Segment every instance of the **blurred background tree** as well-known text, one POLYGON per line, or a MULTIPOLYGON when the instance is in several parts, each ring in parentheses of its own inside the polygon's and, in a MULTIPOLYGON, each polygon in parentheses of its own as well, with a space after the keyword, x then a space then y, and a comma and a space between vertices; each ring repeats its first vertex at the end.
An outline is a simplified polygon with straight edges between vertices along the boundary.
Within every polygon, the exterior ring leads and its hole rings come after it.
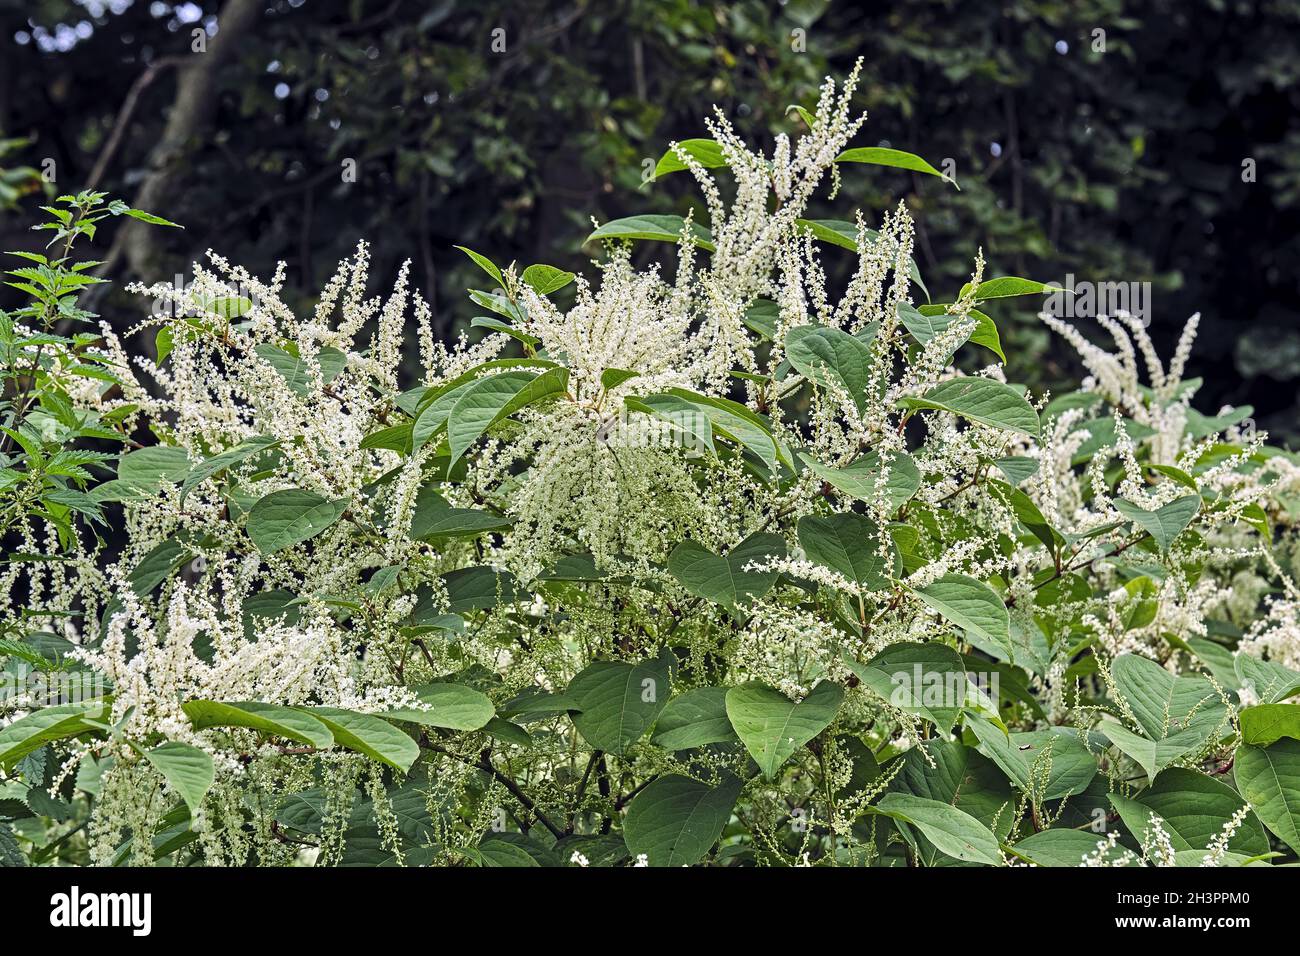
MULTIPOLYGON (((1197 405, 1254 404, 1257 424, 1294 447, 1300 442, 1300 91, 1300 0, 911 0, 889 4, 683 0, 369 0, 0 0, 0 137, 29 141, 0 158, 0 173, 25 168, 0 222, 4 248, 34 247, 31 169, 42 172, 48 192, 96 186, 186 225, 186 231, 123 229, 102 269, 116 279, 169 280, 210 247, 262 275, 287 260, 290 287, 304 303, 358 238, 370 239, 378 273, 390 277, 409 256, 415 283, 432 302, 443 334, 462 328, 477 311, 463 294, 475 273, 452 244, 465 243, 495 258, 581 268, 590 219, 685 209, 693 192, 687 176, 644 185, 643 170, 674 139, 704 135, 702 120, 715 102, 752 139, 800 128, 788 105, 811 103, 823 75, 845 75, 858 55, 866 60, 860 103, 871 115, 859 145, 889 145, 952 164, 961 192, 935 179, 877 167, 848 168, 842 198, 873 216, 904 198, 919 218, 918 261, 935 301, 947 301, 968 276, 976 247, 984 247, 990 274, 1153 284, 1152 333, 1166 352, 1189 313, 1204 315, 1193 371, 1208 378, 1197 405)), ((1033 383, 1079 371, 1021 302, 994 310, 1016 379, 1033 383)), ((140 315, 141 304, 117 294, 97 308, 121 328, 140 315)))

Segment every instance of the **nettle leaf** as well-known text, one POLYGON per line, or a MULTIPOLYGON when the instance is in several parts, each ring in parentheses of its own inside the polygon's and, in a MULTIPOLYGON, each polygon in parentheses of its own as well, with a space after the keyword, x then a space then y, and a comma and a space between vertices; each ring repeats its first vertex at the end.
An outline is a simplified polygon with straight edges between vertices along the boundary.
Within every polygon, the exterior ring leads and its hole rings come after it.
POLYGON ((179 793, 192 814, 197 813, 206 794, 215 780, 215 769, 213 759, 207 752, 188 744, 172 741, 145 752, 143 756, 162 774, 172 788, 179 793))
POLYGON ((949 412, 981 424, 1027 435, 1038 438, 1040 426, 1038 414, 1020 392, 1010 386, 990 379, 974 376, 964 376, 940 383, 919 397, 912 396, 901 400, 898 405, 907 409, 931 409, 949 412))
POLYGON ((922 158, 912 153, 885 147, 859 147, 846 150, 835 158, 834 162, 850 162, 895 167, 936 176, 956 186, 956 181, 945 175, 922 158))
POLYGON ((334 745, 334 738, 328 727, 318 719, 300 710, 255 701, 221 702, 201 699, 184 702, 182 708, 196 730, 215 728, 245 728, 255 730, 268 736, 287 739, 319 749, 328 749, 334 745))
POLYGON ((687 165, 678 157, 678 150, 685 153, 705 168, 716 168, 728 165, 716 140, 705 138, 694 138, 680 141, 675 144, 676 149, 670 147, 659 160, 654 170, 654 180, 669 173, 688 169, 687 165))
POLYGON ((378 714, 386 719, 426 726, 463 731, 475 731, 484 727, 495 717, 495 709, 490 699, 483 693, 461 684, 429 684, 417 691, 416 696, 422 704, 428 705, 429 709, 399 708, 378 714))
MULTIPOLYGON (((648 214, 622 218, 606 223, 599 227, 584 240, 584 244, 599 240, 637 239, 642 240, 664 241, 676 243, 680 238, 685 227, 685 221, 682 217, 673 215, 652 215, 648 214)), ((695 245, 709 252, 716 250, 709 230, 697 223, 692 222, 689 236, 695 245)))
POLYGON ((803 458, 804 463, 818 476, 838 490, 859 500, 874 503, 882 492, 879 486, 882 470, 887 472, 884 479, 883 493, 891 511, 895 511, 908 501, 920 488, 921 476, 914 459, 904 452, 894 452, 882 469, 879 453, 872 451, 846 466, 837 469, 825 466, 809 458, 803 458))
POLYGON ((480 509, 452 507, 432 483, 423 487, 418 493, 410 527, 410 537, 416 540, 433 540, 441 538, 472 537, 488 532, 507 530, 513 523, 504 516, 480 509))
POLYGON ((795 703, 777 690, 757 682, 751 682, 730 688, 726 695, 726 710, 733 727, 766 778, 773 779, 777 770, 787 762, 791 756, 829 726, 836 716, 844 695, 844 688, 836 682, 820 681, 804 700, 795 703))
POLYGON ((604 661, 591 664, 572 679, 564 695, 575 702, 581 712, 572 715, 572 721, 581 735, 592 747, 620 756, 647 732, 668 703, 671 687, 671 674, 674 661, 671 652, 666 649, 657 657, 637 663, 604 661))
POLYGON ((645 855, 650 866, 681 867, 698 863, 721 836, 743 786, 742 780, 725 772, 721 783, 714 787, 678 774, 668 774, 653 781, 630 802, 624 824, 624 838, 631 855, 645 855))
POLYGON ((1155 539, 1162 552, 1167 552, 1174 539, 1189 525, 1199 510, 1201 499, 1198 493, 1179 498, 1152 511, 1124 499, 1116 499, 1114 503, 1117 511, 1147 532, 1155 539))
POLYGON ((998 841, 992 832, 975 817, 947 803, 896 792, 886 794, 872 809, 876 812, 917 828, 939 851, 964 862, 983 863, 996 866, 1002 863, 998 841))
POLYGON ((912 589, 912 593, 950 623, 1003 648, 1011 648, 1010 623, 1009 613, 1001 597, 989 586, 983 582, 964 575, 949 573, 922 589, 912 589))
POLYGON ((738 740, 726 711, 726 687, 702 687, 693 689, 671 699, 656 722, 651 744, 672 751, 692 749, 718 743, 733 743, 738 740))
POLYGON ((508 372, 477 380, 465 387, 448 416, 447 425, 451 464, 455 464, 473 443, 493 426, 515 412, 538 401, 564 394, 568 384, 568 369, 554 368, 537 375, 527 372, 508 372))
POLYGON ((1265 747, 1284 737, 1300 740, 1300 704, 1261 704, 1243 709, 1239 715, 1241 736, 1244 743, 1265 747))
POLYGON ((522 275, 523 280, 540 295, 548 295, 566 286, 574 280, 574 274, 549 265, 541 264, 534 264, 526 268, 522 275))
POLYGON ((776 534, 754 533, 723 556, 716 555, 697 542, 687 541, 680 543, 668 557, 668 570, 689 593, 733 611, 766 594, 775 583, 779 574, 775 571, 746 571, 746 565, 764 563, 770 558, 783 558, 787 554, 784 538, 776 534))
POLYGON ((373 760, 386 764, 404 773, 408 771, 419 755, 419 747, 409 736, 378 716, 363 714, 337 708, 318 706, 298 709, 316 718, 327 727, 333 736, 336 745, 342 746, 362 754, 373 760))
POLYGON ((890 587, 892 577, 901 571, 898 555, 891 536, 883 535, 879 526, 869 518, 852 511, 823 517, 810 515, 800 519, 797 526, 798 540, 809 560, 835 571, 868 592, 890 587))
POLYGON ((94 731, 98 729, 87 721, 103 722, 111 715, 111 704, 107 699, 90 701, 46 707, 12 722, 0 730, 0 769, 10 770, 24 757, 48 743, 94 731))
POLYGON ((1295 852, 1300 853, 1300 775, 1300 740, 1282 738, 1265 748, 1243 743, 1235 752, 1234 775, 1238 790, 1249 803, 1266 826, 1295 852))
POLYGON ((786 356, 792 366, 814 384, 823 387, 832 386, 845 390, 860 414, 864 411, 871 363, 871 347, 861 339, 839 329, 809 325, 789 329, 785 342, 786 356))
MULTIPOLYGON (((1113 792, 1108 796, 1127 829, 1140 841, 1150 828, 1150 815, 1156 814, 1176 851, 1205 850, 1222 832, 1224 825, 1247 801, 1225 783, 1198 771, 1185 768, 1170 768, 1151 786, 1129 798, 1113 792)), ((1268 853, 1268 839, 1260 822, 1254 813, 1249 813, 1228 842, 1229 850, 1250 855, 1268 853)))
POLYGON ((326 499, 316 493, 302 489, 286 489, 268 494, 256 502, 248 514, 247 531, 257 549, 264 554, 272 554, 306 541, 322 533, 337 522, 349 505, 349 499, 326 499))

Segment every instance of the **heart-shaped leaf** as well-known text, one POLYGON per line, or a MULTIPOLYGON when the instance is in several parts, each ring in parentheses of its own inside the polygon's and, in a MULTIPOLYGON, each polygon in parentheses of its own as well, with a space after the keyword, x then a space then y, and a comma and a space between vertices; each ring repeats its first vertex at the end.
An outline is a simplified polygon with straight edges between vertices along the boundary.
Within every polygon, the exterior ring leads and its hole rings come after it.
POLYGON ((731 816, 733 806, 742 788, 742 782, 729 772, 718 786, 713 787, 679 774, 669 774, 653 781, 630 802, 624 825, 624 835, 629 852, 636 855, 644 854, 650 866, 680 867, 696 864, 718 840, 731 816))
POLYGON ((1189 495, 1177 499, 1155 510, 1147 510, 1136 504, 1123 499, 1117 499, 1114 503, 1117 511, 1149 533, 1163 551, 1167 551, 1175 538, 1187 527, 1198 512, 1201 499, 1199 495, 1189 495))
POLYGON ((665 650, 657 657, 634 664, 626 662, 597 662, 590 665, 573 678, 564 695, 575 702, 581 712, 571 715, 574 725, 587 743, 598 749, 620 756, 648 731, 669 701, 673 658, 671 651, 665 650))
POLYGON ((809 560, 835 571, 868 592, 890 587, 892 577, 901 570, 896 549, 890 536, 881 534, 879 526, 869 518, 851 511, 827 516, 805 516, 797 524, 798 540, 809 560))
POLYGON ((775 583, 779 573, 772 571, 746 571, 746 566, 785 556, 786 550, 784 539, 774 534, 756 533, 747 538, 723 556, 717 555, 695 541, 683 541, 669 556, 668 571, 691 594, 734 611, 739 607, 765 595, 775 583))
POLYGON ((767 779, 772 779, 777 771, 794 753, 827 727, 834 720, 844 696, 843 686, 833 682, 823 681, 816 685, 803 701, 794 702, 776 690, 755 681, 732 688, 726 694, 726 710, 733 727, 767 779))

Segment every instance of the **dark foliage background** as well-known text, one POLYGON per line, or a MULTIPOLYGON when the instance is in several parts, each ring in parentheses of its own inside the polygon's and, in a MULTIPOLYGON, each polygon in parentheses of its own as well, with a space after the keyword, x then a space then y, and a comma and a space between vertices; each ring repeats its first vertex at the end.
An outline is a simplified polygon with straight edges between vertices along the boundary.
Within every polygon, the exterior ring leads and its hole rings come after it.
MULTIPOLYGON (((845 75, 859 54, 867 63, 859 102, 871 115, 860 145, 886 144, 955 163, 960 193, 931 178, 868 166, 847 170, 842 200, 873 214, 905 197, 923 225, 918 258, 930 290, 943 302, 965 281, 976 247, 983 246, 993 274, 1153 283, 1153 333, 1166 353, 1189 313, 1204 315, 1193 371, 1208 378, 1197 404, 1209 413, 1226 403, 1255 405, 1257 424, 1294 448, 1300 441, 1300 91, 1300 3, 1295 0, 910 0, 886 4, 677 0, 475 0, 193 0, 0 0, 0 136, 28 140, 0 150, 0 231, 4 249, 33 247, 38 184, 23 177, 22 165, 52 174, 59 193, 93 185, 186 225, 185 232, 130 227, 102 237, 111 278, 169 279, 210 246, 261 275, 287 260, 291 287, 305 301, 360 237, 371 240, 379 276, 391 276, 405 257, 446 333, 476 314, 463 292, 473 269, 452 246, 462 242, 498 259, 581 267, 589 218, 684 210, 692 199, 686 176, 642 187, 642 163, 661 155, 670 139, 704 135, 702 120, 714 102, 753 138, 798 127, 787 105, 810 104, 824 74, 845 75), (195 28, 206 30, 206 52, 193 52, 195 28), (342 181, 347 159, 357 162, 356 182, 342 181)), ((1078 377, 1079 368, 1021 304, 994 311, 1017 378, 1034 383, 1078 377)), ((117 326, 130 326, 142 304, 115 292, 95 306, 117 326)))

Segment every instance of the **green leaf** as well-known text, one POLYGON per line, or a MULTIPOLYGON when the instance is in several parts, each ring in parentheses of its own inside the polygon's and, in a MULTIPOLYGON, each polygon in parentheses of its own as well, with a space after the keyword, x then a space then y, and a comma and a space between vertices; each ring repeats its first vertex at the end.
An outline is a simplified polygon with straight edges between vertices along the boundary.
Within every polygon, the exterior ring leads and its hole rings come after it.
POLYGON ((1146 531, 1155 539, 1162 552, 1167 552, 1174 539, 1188 526, 1198 512, 1201 499, 1198 493, 1179 498, 1153 511, 1147 510, 1136 504, 1123 499, 1117 499, 1114 503, 1117 511, 1146 531))
POLYGON ((1038 802, 1058 799, 1083 793, 1098 773, 1098 761, 1078 735, 1062 728, 1057 728, 1009 734, 980 717, 968 716, 966 723, 979 741, 981 751, 996 763, 1018 789, 1033 796, 1038 802))
POLYGON ((1263 704, 1245 708, 1240 713, 1239 718, 1242 741, 1248 744, 1265 747, 1284 737, 1300 740, 1300 704, 1263 704))
POLYGON ((463 252, 503 289, 506 285, 504 277, 499 268, 491 260, 477 252, 464 246, 457 245, 456 248, 463 252))
POLYGON ((151 446, 134 451, 120 458, 117 472, 119 480, 142 492, 151 494, 159 490, 164 482, 176 484, 182 483, 189 474, 191 466, 185 449, 171 446, 151 446))
POLYGON ((335 708, 318 707, 298 708, 316 718, 330 730, 336 744, 358 752, 374 760, 388 765, 404 773, 408 771, 419 755, 419 747, 409 736, 377 716, 335 708))
POLYGON ((47 743, 97 730, 86 721, 102 722, 110 717, 111 707, 106 699, 45 707, 17 720, 0 729, 0 769, 10 770, 18 761, 47 743))
POLYGON ((900 572, 901 568, 893 540, 887 535, 882 536, 880 527, 869 518, 854 512, 845 512, 824 517, 808 516, 800 519, 797 526, 798 540, 809 560, 835 571, 868 592, 890 587, 892 577, 900 572))
MULTIPOLYGON (((676 243, 682 234, 686 221, 681 217, 673 215, 639 215, 614 220, 599 227, 585 239, 583 245, 597 240, 634 239, 664 241, 676 243)), ((692 222, 690 236, 695 245, 711 253, 715 248, 709 231, 697 223, 692 222)))
POLYGON ((736 776, 726 773, 717 788, 678 774, 669 774, 654 780, 630 802, 624 824, 624 835, 629 851, 634 855, 644 854, 651 866, 679 867, 692 865, 700 861, 721 836, 743 785, 736 776))
POLYGON ((898 403, 906 409, 934 409, 956 414, 975 422, 993 427, 1038 437, 1040 425, 1037 413, 1020 392, 1008 385, 978 376, 963 376, 940 383, 919 397, 906 397, 898 403))
POLYGON ((793 754, 825 729, 834 720, 844 696, 844 688, 836 682, 820 681, 803 701, 793 702, 778 691, 758 682, 751 682, 730 688, 726 696, 726 710, 733 727, 767 779, 773 779, 776 771, 788 761, 793 754))
POLYGON ((191 558, 192 554, 180 542, 172 537, 163 541, 142 558, 129 575, 128 580, 135 594, 142 598, 149 594, 164 581, 182 564, 191 558))
MULTIPOLYGON (((802 460, 818 476, 843 493, 869 503, 877 501, 882 491, 878 486, 882 470, 879 453, 872 451, 842 468, 831 468, 806 457, 802 460)), ((894 452, 888 461, 883 490, 890 511, 896 511, 920 489, 921 479, 919 470, 911 456, 903 452, 894 452)))
MULTIPOLYGON (((1058 287, 1017 277, 998 277, 981 282, 976 289, 976 299, 981 301, 985 300, 1035 294, 1049 294, 1062 292, 1058 287)), ((961 288, 958 299, 963 298, 971 288, 970 282, 961 288)))
POLYGON ((206 752, 188 744, 172 741, 145 752, 144 757, 163 774, 169 785, 182 796, 192 815, 197 813, 205 796, 215 780, 215 770, 212 757, 206 752))
POLYGON ((1116 692, 1124 699, 1143 732, 1153 740, 1159 740, 1171 734, 1190 729, 1197 730, 1203 741, 1225 724, 1227 708, 1210 682, 1202 676, 1175 676, 1153 661, 1139 655, 1125 654, 1114 659, 1111 670, 1116 692))
POLYGON ((1098 728, 1112 743, 1146 771, 1150 782, 1154 782, 1158 774, 1176 760, 1200 749, 1206 737, 1195 728, 1184 729, 1154 740, 1132 731, 1110 718, 1104 718, 1098 728))
POLYGON ((745 447, 761 460, 769 473, 776 474, 779 463, 791 467, 791 460, 787 452, 775 439, 770 424, 743 404, 723 398, 705 395, 680 388, 669 389, 669 394, 692 403, 696 409, 708 418, 715 433, 723 438, 745 447))
POLYGON ((885 147, 859 147, 846 150, 835 158, 835 162, 851 162, 900 168, 935 176, 956 185, 955 181, 946 176, 922 158, 912 153, 885 147))
MULTIPOLYGON (((270 344, 264 343, 255 346, 254 352, 278 372, 294 394, 301 398, 306 398, 316 390, 316 382, 310 366, 300 357, 270 344)), ((345 368, 348 356, 334 347, 324 346, 318 352, 316 360, 320 370, 322 385, 329 385, 345 368)))
POLYGON ((656 722, 651 744, 672 751, 691 749, 719 743, 735 743, 737 739, 726 710, 726 687, 699 687, 672 698, 656 722))
POLYGON ((639 376, 640 372, 630 370, 613 368, 607 368, 601 374, 600 381, 602 388, 607 391, 616 388, 620 385, 631 379, 639 376))
POLYGON ((945 731, 951 728, 975 691, 969 682, 961 656, 953 648, 935 641, 925 643, 903 642, 892 644, 865 664, 846 654, 844 660, 863 685, 893 707, 924 717, 945 731))
POLYGON ((301 489, 284 489, 265 496, 255 503, 248 516, 247 531, 257 549, 264 554, 272 554, 306 541, 320 534, 337 522, 349 505, 349 499, 328 500, 313 492, 301 489))
POLYGON ((1277 703, 1300 692, 1300 673, 1275 662, 1263 660, 1245 652, 1240 652, 1229 657, 1229 662, 1242 687, 1249 684, 1258 700, 1263 703, 1277 703))
MULTIPOLYGON (((812 220, 798 219, 795 227, 807 230, 817 239, 853 251, 857 250, 858 227, 856 222, 840 220, 812 220)), ((915 260, 909 259, 909 279, 925 292, 928 300, 929 295, 919 273, 915 260)), ((864 239, 869 243, 874 242, 879 238, 879 233, 875 230, 866 229, 864 239)))
MULTIPOLYGON (((1128 830, 1140 841, 1150 827, 1150 814, 1155 812, 1176 850, 1204 850, 1221 834, 1225 824, 1247 802, 1226 783, 1195 770, 1175 767, 1166 770, 1152 786, 1129 798, 1112 792, 1110 799, 1128 830)), ((1257 817, 1251 812, 1228 842, 1229 850, 1253 856, 1268 852, 1268 839, 1257 817)))
POLYGON ((860 414, 864 411, 871 363, 871 347, 861 339, 837 328, 810 325, 793 328, 787 332, 785 344, 787 358, 795 369, 813 383, 824 388, 829 385, 845 390, 860 414))
MULTIPOLYGON (((696 160, 704 168, 717 168, 727 165, 720 146, 715 140, 704 138, 693 138, 676 143, 677 148, 696 160)), ((654 180, 669 173, 688 169, 687 165, 678 157, 676 150, 669 148, 657 162, 654 172, 654 180)))
POLYGON ((995 460, 994 464, 1012 486, 1017 486, 1038 472, 1040 462, 1036 459, 1024 457, 1008 457, 995 460))
POLYGON ((258 731, 269 736, 287 739, 318 749, 328 749, 334 745, 333 735, 324 723, 303 711, 281 706, 253 701, 237 702, 221 702, 200 699, 183 702, 182 708, 196 730, 218 727, 240 727, 258 731))
MULTIPOLYGON (((923 344, 948 327, 956 317, 947 313, 947 305, 933 304, 904 308, 905 303, 900 303, 898 311, 901 320, 917 340, 923 344)), ((969 340, 988 349, 998 356, 1004 362, 1008 361, 1003 351, 997 326, 989 316, 976 309, 970 309, 969 316, 977 321, 969 340)))
POLYGON ((1084 858, 1098 850, 1098 844, 1107 842, 1100 835, 1090 830, 1078 830, 1067 828, 1054 828, 1033 833, 1016 843, 1012 848, 1017 855, 1043 867, 1078 867, 1084 858))
POLYGON ((1002 860, 997 839, 987 827, 971 815, 947 803, 891 791, 872 808, 877 812, 917 828, 941 852, 961 861, 1000 865, 1002 860))
POLYGON ((911 591, 947 621, 1005 649, 1011 646, 1009 613, 1002 599, 993 589, 983 582, 964 575, 949 573, 921 589, 911 591))
POLYGON ((572 716, 573 723, 582 736, 592 747, 620 756, 648 731, 668 702, 671 684, 672 653, 665 649, 661 656, 636 663, 603 661, 591 664, 573 678, 565 692, 566 696, 576 702, 581 712, 572 716))
POLYGON ((783 558, 786 554, 785 540, 778 535, 755 532, 723 556, 716 555, 695 541, 684 541, 675 548, 668 558, 668 570, 689 593, 734 611, 767 593, 775 583, 779 574, 775 571, 745 571, 745 566, 752 563, 760 563, 772 557, 783 558))
POLYGON ((429 483, 418 492, 410 527, 410 537, 416 540, 429 540, 458 537, 473 537, 487 532, 507 530, 513 524, 507 517, 479 509, 453 507, 439 494, 435 485, 429 483))
POLYGON ((537 401, 563 394, 567 388, 569 372, 564 368, 554 368, 537 375, 527 372, 507 372, 474 381, 464 389, 448 416, 447 425, 451 464, 457 462, 473 443, 494 425, 520 409, 537 401))
POLYGON ((263 436, 255 436, 241 442, 236 446, 203 461, 189 469, 182 482, 181 491, 182 502, 197 485, 220 472, 235 466, 255 455, 278 445, 279 440, 263 436))
POLYGON ((573 281, 574 274, 549 265, 541 264, 534 264, 525 269, 522 276, 523 280, 529 285, 540 295, 548 295, 564 287, 573 281))
POLYGON ((1284 841, 1294 851, 1300 854, 1300 741, 1284 737, 1266 748, 1245 744, 1239 746, 1235 754, 1234 775, 1239 793, 1247 800, 1268 829, 1284 841))
POLYGON ((431 709, 399 708, 378 714, 386 719, 460 731, 475 731, 484 727, 495 717, 495 709, 490 699, 483 693, 460 684, 432 684, 418 690, 417 699, 431 709))

